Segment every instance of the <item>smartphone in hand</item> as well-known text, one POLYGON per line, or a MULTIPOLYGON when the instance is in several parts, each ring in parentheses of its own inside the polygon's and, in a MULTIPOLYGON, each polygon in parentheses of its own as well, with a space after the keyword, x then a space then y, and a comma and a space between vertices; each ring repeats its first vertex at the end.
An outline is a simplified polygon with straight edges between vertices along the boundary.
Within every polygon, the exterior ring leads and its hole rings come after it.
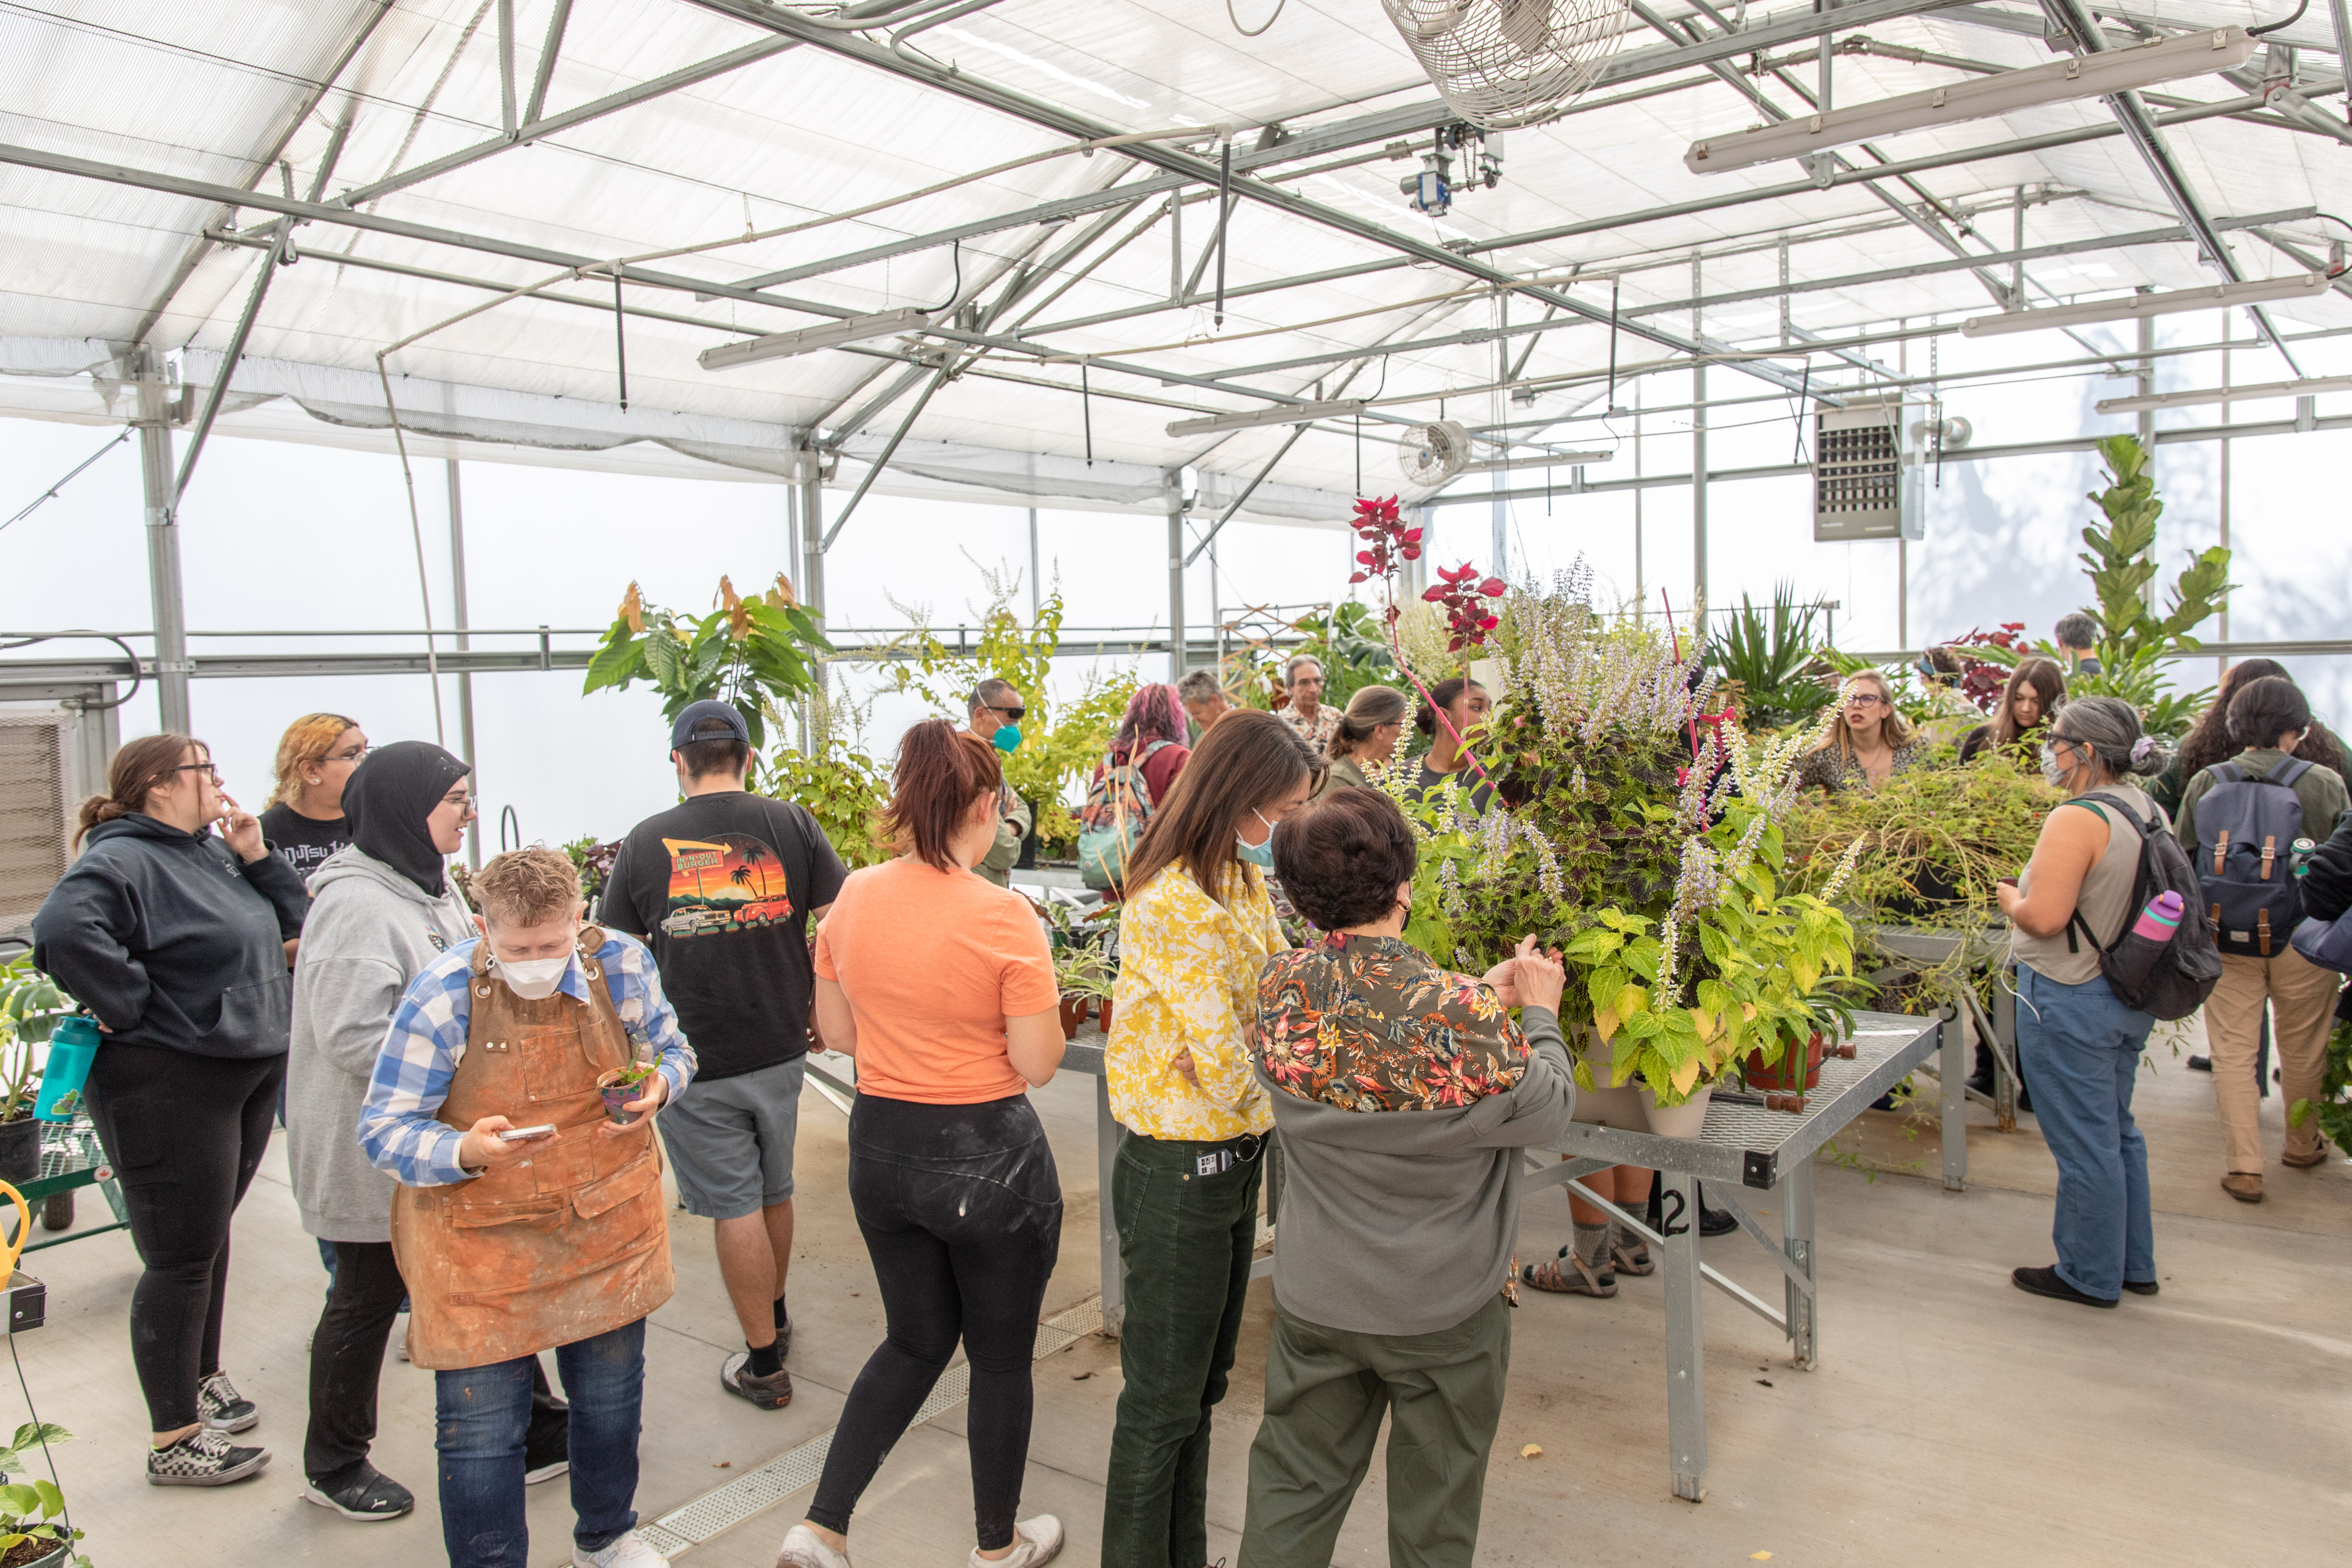
POLYGON ((503 1130, 496 1135, 503 1142, 530 1142, 552 1136, 558 1131, 553 1124, 541 1124, 532 1126, 503 1130))

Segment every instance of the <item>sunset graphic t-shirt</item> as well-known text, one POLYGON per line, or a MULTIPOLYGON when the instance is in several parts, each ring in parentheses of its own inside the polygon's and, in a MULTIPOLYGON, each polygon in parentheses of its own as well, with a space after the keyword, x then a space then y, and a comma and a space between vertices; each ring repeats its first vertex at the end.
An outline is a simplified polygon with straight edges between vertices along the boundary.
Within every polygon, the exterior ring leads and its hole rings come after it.
POLYGON ((698 1082, 723 1079, 784 1062, 804 1054, 812 987, 807 912, 834 901, 845 869, 806 809, 743 792, 730 791, 695 796, 638 825, 625 838, 608 879, 598 913, 604 925, 644 939, 656 958, 663 987, 699 1058, 698 1082))

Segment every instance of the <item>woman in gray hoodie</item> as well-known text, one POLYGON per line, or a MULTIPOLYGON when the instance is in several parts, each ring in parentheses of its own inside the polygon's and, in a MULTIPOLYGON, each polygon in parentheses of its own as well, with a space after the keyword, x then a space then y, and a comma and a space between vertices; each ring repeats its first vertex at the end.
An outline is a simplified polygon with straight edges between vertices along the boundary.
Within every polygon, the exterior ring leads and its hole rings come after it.
POLYGON ((360 1110, 394 1010, 410 981, 445 949, 477 935, 470 913, 445 873, 445 857, 461 847, 464 825, 475 816, 465 762, 432 743, 402 742, 374 749, 352 775, 342 795, 354 842, 330 858, 308 880, 312 899, 295 974, 286 1120, 292 1184, 305 1229, 332 1246, 333 1286, 311 1342, 309 1427, 305 1446, 306 1497, 356 1521, 397 1519, 415 1506, 410 1490, 375 1470, 367 1458, 376 1426, 377 1386, 389 1332, 405 1293, 389 1239, 393 1182, 371 1166, 355 1142, 360 1110))

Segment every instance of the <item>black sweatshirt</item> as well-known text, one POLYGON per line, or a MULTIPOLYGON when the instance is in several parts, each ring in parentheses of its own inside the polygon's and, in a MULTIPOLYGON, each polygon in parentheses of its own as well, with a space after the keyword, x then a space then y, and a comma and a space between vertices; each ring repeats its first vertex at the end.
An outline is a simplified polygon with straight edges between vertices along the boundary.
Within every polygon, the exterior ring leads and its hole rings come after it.
POLYGON ((108 1039, 226 1058, 258 1058, 285 1053, 289 1044, 290 979, 282 942, 299 935, 308 900, 301 881, 278 856, 269 853, 247 865, 208 829, 194 835, 135 812, 92 828, 81 854, 51 891, 34 920, 34 962, 111 1030, 108 1039))
POLYGON ((2331 836, 2319 846, 2308 865, 2302 889, 2305 911, 2309 917, 2321 921, 2332 921, 2352 906, 2352 813, 2347 813, 2339 818, 2331 836))

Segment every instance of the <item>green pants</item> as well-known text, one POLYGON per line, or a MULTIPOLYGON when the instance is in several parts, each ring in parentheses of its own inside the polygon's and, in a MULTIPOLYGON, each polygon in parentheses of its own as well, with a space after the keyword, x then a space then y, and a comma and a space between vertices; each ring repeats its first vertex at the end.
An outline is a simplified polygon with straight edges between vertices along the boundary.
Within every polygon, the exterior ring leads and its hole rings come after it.
POLYGON ((1388 1336, 1327 1329, 1278 1310, 1267 1355, 1265 1415, 1250 1455, 1247 1511, 1238 1568, 1329 1568, 1350 1503, 1366 1473, 1385 1412, 1391 1420, 1386 1471, 1391 1568, 1469 1568, 1475 1549, 1486 1468, 1503 1403, 1510 1351, 1509 1308, 1498 1294, 1461 1324, 1423 1335, 1388 1336))
POLYGON ((1125 1315, 1119 1343, 1124 1378, 1109 1458, 1100 1562, 1103 1568, 1204 1568, 1207 1559, 1206 1520, 1211 1414, 1227 1391, 1247 1289, 1263 1172, 1262 1157, 1210 1177, 1198 1174, 1198 1157, 1229 1145, 1156 1140, 1127 1132, 1120 1139, 1110 1194, 1124 1273, 1125 1315))

